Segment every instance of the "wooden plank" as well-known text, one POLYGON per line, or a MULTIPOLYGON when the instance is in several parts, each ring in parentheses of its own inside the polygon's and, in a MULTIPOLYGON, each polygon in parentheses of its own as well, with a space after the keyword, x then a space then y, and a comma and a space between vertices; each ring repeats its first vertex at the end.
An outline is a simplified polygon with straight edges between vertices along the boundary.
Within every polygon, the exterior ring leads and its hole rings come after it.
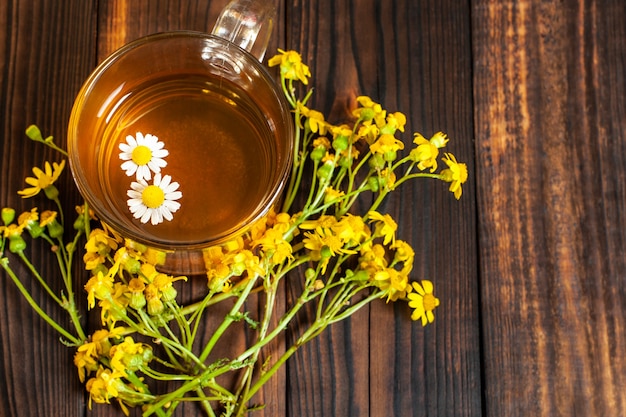
MULTIPOLYGON (((23 131, 32 123, 38 124, 46 135, 55 135, 57 143, 62 145, 67 131, 67 122, 74 97, 95 61, 95 14, 91 3, 80 0, 63 2, 37 1, 9 1, 0 2, 0 156, 0 206, 16 208, 18 214, 37 206, 40 210, 56 208, 53 203, 40 196, 25 201, 17 195, 17 191, 25 187, 24 178, 30 174, 33 166, 42 167, 44 161, 61 161, 60 155, 27 139, 23 131)), ((1 272, 0 287, 0 393, 3 399, 0 405, 0 416, 48 416, 53 415, 84 416, 84 388, 80 386, 72 360, 73 352, 61 344, 57 335, 31 310, 7 275, 1 272)), ((61 280, 53 264, 44 262, 42 253, 48 254, 50 249, 41 242, 28 240, 27 254, 31 255, 35 266, 55 289, 60 289, 61 280)), ((56 320, 68 326, 65 313, 55 304, 51 303, 36 284, 31 281, 25 284, 35 299, 56 320)), ((73 189, 71 176, 67 170, 58 181, 64 200, 70 204, 77 199, 77 193, 66 192, 73 189)), ((19 276, 29 276, 28 272, 16 257, 8 254, 1 254, 10 258, 10 264, 19 276)))
POLYGON ((488 416, 602 416, 626 414, 625 301, 624 291, 626 227, 626 125, 623 118, 626 105, 625 67, 626 57, 625 9, 622 1, 531 1, 509 2, 473 0, 472 11, 477 144, 478 198, 484 341, 486 410, 488 416))
MULTIPOLYGON (((410 321, 407 307, 387 305, 382 300, 345 323, 338 324, 299 352, 289 365, 290 415, 296 416, 379 415, 481 415, 480 367, 477 271, 473 192, 471 183, 460 202, 455 201, 442 184, 425 181, 406 185, 382 209, 398 219, 400 237, 417 247, 417 259, 412 279, 433 279, 442 302, 434 324, 425 329, 410 321)), ((357 95, 367 94, 391 111, 401 111, 407 114, 409 129, 430 135, 443 128, 453 138, 449 148, 473 170, 473 133, 469 10, 458 2, 412 1, 327 1, 296 2, 286 13, 288 18, 287 47, 301 51, 313 74, 314 104, 336 123, 349 119, 357 95)), ((407 148, 411 146, 412 136, 408 131, 404 136, 407 148)))

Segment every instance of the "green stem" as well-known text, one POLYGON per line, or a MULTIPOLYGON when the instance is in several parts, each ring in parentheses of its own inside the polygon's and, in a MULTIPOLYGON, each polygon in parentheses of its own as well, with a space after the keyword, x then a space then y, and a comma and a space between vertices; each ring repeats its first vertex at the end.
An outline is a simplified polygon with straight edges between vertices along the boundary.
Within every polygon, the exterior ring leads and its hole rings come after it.
MULTIPOLYGON (((272 282, 271 275, 265 278, 267 285, 265 307, 261 327, 258 333, 257 340, 262 340, 267 334, 273 313, 278 285, 280 281, 279 276, 274 280, 272 282)), ((253 372, 259 357, 261 350, 260 348, 253 353, 249 364, 245 369, 240 390, 235 394, 239 399, 248 397, 248 393, 251 387, 253 372)), ((239 401, 237 407, 236 416, 241 414, 246 408, 247 401, 239 401)))
POLYGON ((71 334, 50 317, 48 314, 46 314, 32 297, 28 291, 23 285, 13 270, 9 267, 7 258, 3 258, 0 262, 3 268, 11 278, 29 304, 37 314, 41 317, 54 329, 73 344, 77 346, 81 344, 83 341, 71 334))
POLYGON ((218 328, 213 334, 211 338, 204 348, 203 351, 199 357, 199 362, 204 362, 216 344, 223 334, 234 321, 237 314, 246 300, 248 295, 254 286, 257 278, 257 276, 249 279, 248 283, 239 296, 239 298, 218 328))
POLYGON ((23 251, 16 252, 19 257, 26 265, 30 271, 36 278, 39 283, 53 300, 58 304, 62 306, 64 305, 63 301, 55 294, 42 277, 34 266, 30 261, 25 255, 23 251))

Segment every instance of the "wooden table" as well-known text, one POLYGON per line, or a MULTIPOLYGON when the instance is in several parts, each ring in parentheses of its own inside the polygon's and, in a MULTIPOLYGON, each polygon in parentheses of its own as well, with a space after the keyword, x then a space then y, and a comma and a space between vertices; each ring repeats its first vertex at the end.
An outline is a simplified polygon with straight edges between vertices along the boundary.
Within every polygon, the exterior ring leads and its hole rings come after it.
MULTIPOLYGON (((383 209, 399 220, 401 237, 413 244, 419 253, 412 279, 433 279, 440 302, 434 325, 424 328, 411 322, 405 309, 380 302, 321 336, 289 361, 285 372, 262 393, 269 406, 260 416, 626 416, 626 81, 626 10, 622 0, 516 1, 478 0, 315 0, 279 2, 279 19, 270 48, 298 49, 312 68, 316 107, 336 122, 346 118, 356 96, 363 94, 408 115, 409 130, 429 135, 441 129, 449 134, 455 155, 468 163, 470 178, 458 203, 441 183, 415 181, 389 200, 383 209)), ((4 0, 0 2, 0 204, 26 211, 34 202, 16 196, 32 166, 39 166, 53 154, 25 138, 24 129, 33 122, 63 142, 74 97, 89 72, 108 54, 131 39, 158 31, 180 29, 208 31, 227 0, 103 0, 4 0)), ((87 409, 86 396, 72 364, 72 351, 62 346, 55 335, 31 310, 5 274, 0 281, 0 416, 83 416, 87 409)), ((121 415, 116 407, 96 406, 88 415, 121 415)), ((46 272, 42 245, 28 248, 46 272)), ((72 180, 66 172, 60 186, 69 189, 72 180)), ((75 193, 64 197, 69 203, 80 200, 75 193)))

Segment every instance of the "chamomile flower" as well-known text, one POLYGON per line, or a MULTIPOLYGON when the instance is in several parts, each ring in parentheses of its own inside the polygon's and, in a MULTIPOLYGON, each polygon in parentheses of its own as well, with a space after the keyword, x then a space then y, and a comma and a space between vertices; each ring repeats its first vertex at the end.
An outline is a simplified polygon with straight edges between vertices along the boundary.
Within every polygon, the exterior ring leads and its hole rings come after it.
POLYGON ((179 182, 172 182, 171 176, 167 175, 162 177, 160 173, 156 173, 152 184, 148 184, 145 180, 133 181, 131 184, 131 189, 126 192, 129 199, 127 202, 129 208, 134 217, 143 223, 147 223, 149 219, 152 225, 156 225, 166 220, 171 221, 174 213, 180 208, 180 203, 176 201, 182 197, 182 193, 178 190, 179 186, 179 182))
POLYGON ((161 169, 167 165, 164 159, 169 153, 164 147, 164 143, 160 141, 156 136, 149 134, 144 135, 140 132, 137 132, 135 137, 129 134, 126 138, 126 143, 120 143, 118 148, 122 151, 119 155, 120 159, 124 161, 120 167, 125 171, 127 176, 132 176, 136 174, 137 181, 144 180, 150 180, 153 173, 159 173, 161 169))

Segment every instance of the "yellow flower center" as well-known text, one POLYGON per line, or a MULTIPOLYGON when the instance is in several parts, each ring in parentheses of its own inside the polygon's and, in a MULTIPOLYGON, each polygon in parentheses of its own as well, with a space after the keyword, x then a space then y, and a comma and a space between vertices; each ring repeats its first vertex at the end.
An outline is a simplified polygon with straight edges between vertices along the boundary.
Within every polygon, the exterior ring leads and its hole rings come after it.
POLYGON ((424 310, 427 311, 431 311, 435 309, 436 306, 437 308, 438 303, 438 299, 432 294, 426 294, 423 296, 423 300, 424 310))
POLYGON ((145 165, 151 160, 152 156, 152 152, 149 147, 143 145, 139 145, 134 148, 132 154, 132 161, 136 164, 140 166, 145 165))
POLYGON ((148 185, 142 193, 142 201, 146 207, 153 209, 157 208, 161 206, 165 200, 165 195, 162 189, 155 185, 148 185))

